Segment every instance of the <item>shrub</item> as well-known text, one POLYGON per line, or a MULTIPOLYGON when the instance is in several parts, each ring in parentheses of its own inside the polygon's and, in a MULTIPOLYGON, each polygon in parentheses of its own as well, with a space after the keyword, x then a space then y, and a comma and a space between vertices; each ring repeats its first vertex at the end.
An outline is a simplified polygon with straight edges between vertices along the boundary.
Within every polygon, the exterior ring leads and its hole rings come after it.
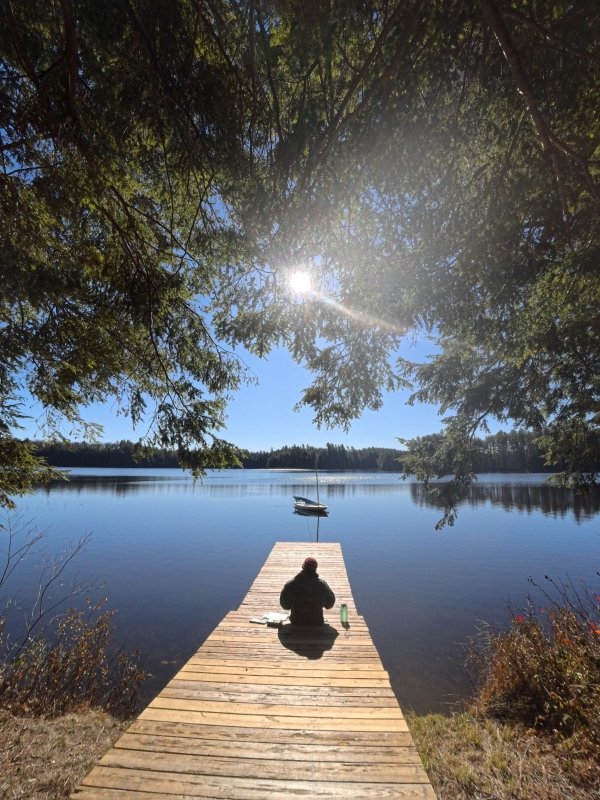
POLYGON ((42 636, 30 640, 15 657, 0 667, 0 705, 15 715, 36 715, 55 716, 86 707, 101 708, 117 717, 125 718, 131 715, 135 707, 139 690, 146 675, 139 666, 140 654, 121 652, 109 657, 113 611, 101 611, 99 603, 85 612, 72 609, 56 620, 55 625, 42 636))
POLYGON ((133 711, 145 673, 141 670, 139 653, 112 652, 111 641, 113 611, 102 611, 102 603, 93 604, 88 600, 84 611, 72 608, 62 615, 58 612, 84 593, 84 584, 67 580, 68 568, 90 539, 85 535, 74 545, 68 546, 59 558, 44 559, 37 592, 29 608, 19 610, 15 598, 18 589, 10 588, 17 578, 19 566, 36 552, 46 536, 32 525, 24 522, 18 514, 11 514, 0 525, 0 591, 9 594, 0 598, 5 617, 0 616, 0 706, 17 715, 46 715, 55 716, 86 707, 101 708, 118 717, 128 717, 133 711), (6 632, 12 625, 5 625, 7 613, 23 612, 24 627, 16 641, 6 632))
POLYGON ((493 714, 501 718, 517 720, 529 726, 544 729, 562 738, 574 736, 585 751, 598 751, 600 742, 600 596, 577 591, 571 582, 559 584, 548 578, 551 589, 542 591, 547 606, 541 608, 530 599, 526 608, 519 613, 512 613, 509 630, 500 631, 488 625, 484 626, 471 646, 470 659, 477 669, 477 692, 475 704, 479 711, 493 714))

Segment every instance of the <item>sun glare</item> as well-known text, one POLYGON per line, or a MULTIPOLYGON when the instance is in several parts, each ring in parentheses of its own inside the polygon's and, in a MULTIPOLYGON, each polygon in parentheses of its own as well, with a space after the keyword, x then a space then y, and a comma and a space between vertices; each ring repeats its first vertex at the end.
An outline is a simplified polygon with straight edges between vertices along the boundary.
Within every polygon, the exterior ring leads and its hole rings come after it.
POLYGON ((290 275, 289 280, 289 285, 292 291, 299 293, 306 293, 312 290, 312 283, 310 274, 308 272, 301 270, 297 270, 290 275))

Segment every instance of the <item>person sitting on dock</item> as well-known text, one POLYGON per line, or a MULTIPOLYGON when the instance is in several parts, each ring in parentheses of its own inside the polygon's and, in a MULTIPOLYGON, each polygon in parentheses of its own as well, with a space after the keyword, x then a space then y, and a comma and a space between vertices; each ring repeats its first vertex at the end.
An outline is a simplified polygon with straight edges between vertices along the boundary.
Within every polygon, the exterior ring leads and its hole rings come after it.
POLYGON ((332 608, 335 602, 335 595, 326 582, 320 578, 317 572, 318 565, 316 559, 309 556, 304 561, 301 572, 285 584, 280 596, 280 603, 283 609, 291 611, 290 622, 296 625, 324 625, 323 608, 328 609, 332 608))

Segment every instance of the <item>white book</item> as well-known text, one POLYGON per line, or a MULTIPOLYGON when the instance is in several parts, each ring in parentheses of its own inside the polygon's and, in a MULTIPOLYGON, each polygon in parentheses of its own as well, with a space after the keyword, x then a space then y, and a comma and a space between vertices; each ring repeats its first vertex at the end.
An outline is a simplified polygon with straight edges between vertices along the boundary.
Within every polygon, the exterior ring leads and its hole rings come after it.
POLYGON ((269 611, 258 617, 251 617, 250 622, 258 624, 281 624, 289 618, 289 612, 281 612, 269 611))

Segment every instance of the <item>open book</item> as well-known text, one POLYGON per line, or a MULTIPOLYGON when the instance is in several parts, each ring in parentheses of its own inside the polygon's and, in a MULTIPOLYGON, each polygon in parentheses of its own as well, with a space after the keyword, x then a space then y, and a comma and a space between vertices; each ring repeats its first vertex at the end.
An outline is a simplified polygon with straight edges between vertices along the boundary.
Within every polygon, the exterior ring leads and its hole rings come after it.
POLYGON ((250 622, 260 624, 280 625, 289 618, 289 612, 283 612, 267 611, 261 616, 250 617, 250 622))

